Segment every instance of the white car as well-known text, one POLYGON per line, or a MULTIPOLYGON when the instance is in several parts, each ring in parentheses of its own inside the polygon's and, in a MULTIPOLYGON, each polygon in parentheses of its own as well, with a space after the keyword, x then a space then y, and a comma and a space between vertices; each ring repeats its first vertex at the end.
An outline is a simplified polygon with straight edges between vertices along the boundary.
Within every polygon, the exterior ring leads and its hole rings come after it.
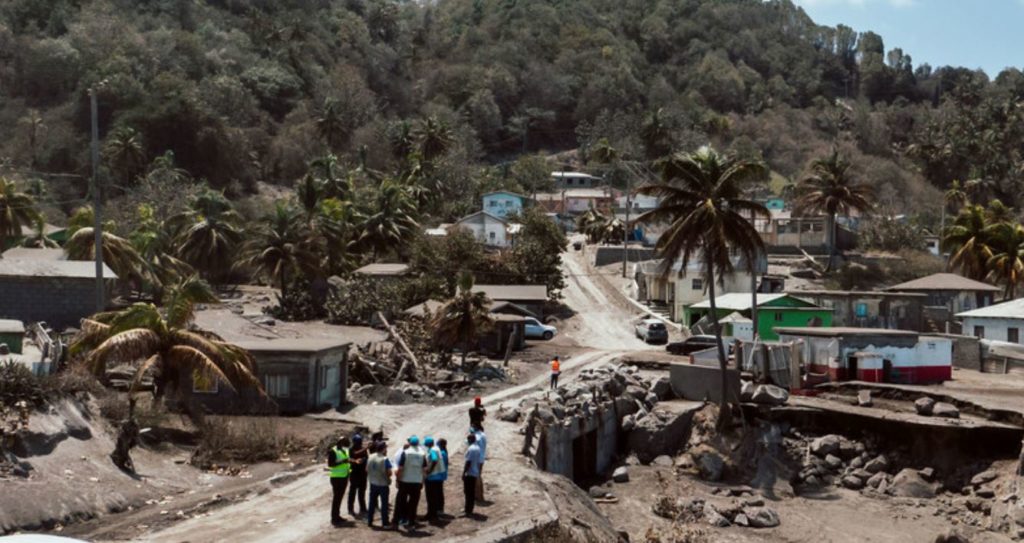
POLYGON ((530 338, 540 338, 546 340, 552 339, 557 333, 557 329, 552 326, 544 324, 534 318, 528 317, 526 318, 525 333, 525 337, 530 338))

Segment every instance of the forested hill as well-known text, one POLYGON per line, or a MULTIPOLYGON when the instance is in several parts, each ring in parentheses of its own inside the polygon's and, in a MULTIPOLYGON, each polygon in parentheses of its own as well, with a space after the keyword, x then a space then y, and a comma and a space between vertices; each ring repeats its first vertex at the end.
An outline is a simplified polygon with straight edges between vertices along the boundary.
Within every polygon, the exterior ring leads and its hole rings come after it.
POLYGON ((5 0, 0 9, 0 153, 12 172, 88 173, 88 87, 98 88, 106 168, 123 191, 169 150, 186 174, 235 191, 252 189, 257 181, 290 185, 306 171, 309 161, 331 150, 354 168, 364 147, 367 167, 393 172, 409 149, 408 140, 427 118, 450 129, 455 140, 434 172, 442 186, 466 186, 480 171, 477 165, 513 159, 524 150, 551 152, 579 147, 584 151, 602 137, 624 155, 642 159, 708 142, 740 154, 761 155, 782 177, 797 178, 808 162, 836 143, 852 160, 860 176, 878 185, 881 203, 896 208, 931 200, 953 179, 985 178, 991 195, 1019 195, 1022 140, 1019 102, 1024 93, 1024 75, 1013 69, 990 81, 983 73, 960 68, 914 66, 907 52, 887 49, 877 34, 817 25, 788 0, 445 0, 417 2, 386 0, 5 0))

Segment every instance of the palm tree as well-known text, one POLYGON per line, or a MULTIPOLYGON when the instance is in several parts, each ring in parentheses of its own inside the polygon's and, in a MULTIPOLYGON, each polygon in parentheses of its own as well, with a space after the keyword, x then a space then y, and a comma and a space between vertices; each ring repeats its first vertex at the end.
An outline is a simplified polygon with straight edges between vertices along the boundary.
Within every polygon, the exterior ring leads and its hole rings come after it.
MULTIPOLYGON (((102 233, 102 260, 121 280, 138 282, 139 286, 146 281, 157 282, 150 268, 130 241, 112 233, 109 227, 104 227, 102 233)), ((87 205, 76 210, 69 221, 70 238, 65 242, 64 250, 68 260, 87 261, 95 259, 95 243, 92 208, 87 205)))
POLYGON ((39 216, 34 199, 28 194, 19 190, 13 181, 0 177, 0 251, 6 249, 9 238, 21 238, 23 226, 35 224, 39 216))
POLYGON ((372 251, 375 260, 380 254, 389 250, 399 248, 414 235, 419 228, 414 216, 416 210, 413 200, 404 187, 392 180, 386 180, 377 188, 372 207, 368 212, 362 226, 362 231, 358 241, 359 247, 372 251))
POLYGON ((423 161, 426 165, 431 165, 449 150, 454 140, 451 129, 442 121, 436 117, 432 116, 419 122, 415 127, 413 133, 418 142, 418 150, 423 161))
POLYGON ((949 268, 958 269, 963 276, 982 281, 988 274, 987 262, 992 256, 992 251, 988 244, 991 231, 987 222, 985 209, 979 205, 968 205, 963 208, 955 219, 952 225, 948 228, 942 241, 944 250, 950 253, 949 268))
POLYGON ((146 176, 149 181, 158 184, 179 184, 187 181, 192 178, 187 171, 176 166, 175 155, 173 151, 167 150, 162 154, 153 159, 148 169, 146 176))
POLYGON ((22 243, 22 247, 37 248, 58 248, 59 244, 55 241, 47 237, 45 229, 46 225, 44 218, 40 215, 34 219, 32 234, 25 237, 22 243))
POLYGON ((46 127, 44 120, 37 109, 31 108, 24 117, 19 119, 19 123, 27 128, 28 136, 28 143, 31 160, 30 165, 32 169, 36 169, 38 165, 38 148, 39 140, 46 127))
POLYGON ((265 275, 279 284, 282 299, 286 298, 290 279, 293 274, 316 272, 318 260, 303 222, 297 213, 284 203, 278 202, 273 213, 263 219, 263 224, 256 231, 246 245, 244 264, 265 275))
POLYGON ((840 156, 838 150, 834 148, 828 157, 816 159, 811 165, 811 174, 802 181, 797 189, 798 196, 795 207, 796 213, 824 213, 829 221, 827 226, 829 254, 827 269, 832 269, 836 252, 837 223, 836 219, 839 214, 848 215, 852 210, 867 211, 872 208, 873 189, 869 186, 855 181, 850 171, 850 164, 840 156))
POLYGON ((159 299, 166 288, 186 278, 196 274, 196 270, 190 265, 174 256, 175 245, 171 226, 165 221, 161 221, 156 218, 155 208, 148 204, 141 204, 138 209, 139 225, 129 236, 130 241, 150 269, 155 280, 153 286, 159 299))
POLYGON ((354 187, 353 180, 342 174, 340 162, 336 155, 329 153, 310 162, 307 175, 313 178, 319 186, 318 189, 321 196, 325 198, 335 198, 346 200, 351 198, 354 187))
POLYGON ((665 118, 665 113, 663 108, 659 108, 646 115, 641 126, 641 136, 646 154, 648 159, 653 160, 665 156, 671 152, 672 138, 672 130, 665 118))
POLYGON ((1015 299, 1018 285, 1024 280, 1024 226, 1018 224, 1000 223, 990 227, 990 245, 991 255, 986 262, 986 267, 990 270, 987 278, 996 284, 1004 284, 1004 295, 1006 299, 1015 299))
POLYGON ((448 353, 457 345, 461 345, 462 355, 462 365, 465 369, 467 355, 476 339, 494 323, 489 312, 490 301, 483 292, 472 292, 474 279, 471 273, 465 272, 460 277, 457 294, 443 306, 435 315, 433 323, 435 344, 448 353))
POLYGON ((707 289, 722 378, 721 417, 719 421, 723 428, 728 424, 727 361, 717 314, 715 287, 724 281, 724 275, 734 270, 730 252, 739 253, 753 274, 757 256, 764 251, 763 241, 750 220, 750 215, 769 217, 767 209, 759 203, 743 198, 743 186, 763 178, 767 173, 766 165, 757 161, 731 159, 719 154, 709 147, 703 147, 693 154, 676 153, 661 161, 662 181, 640 187, 638 193, 662 198, 657 208, 642 214, 637 220, 642 223, 663 223, 669 225, 657 242, 656 253, 664 262, 663 273, 668 274, 676 261, 681 261, 681 269, 686 270, 691 259, 699 256, 702 261, 701 274, 707 289))
POLYGON ((337 99, 329 98, 324 101, 320 116, 315 121, 317 132, 324 143, 331 151, 337 151, 344 145, 345 139, 345 125, 343 117, 342 105, 337 99))
POLYGON ((1016 214, 1013 208, 1006 205, 999 199, 992 199, 986 209, 986 219, 990 224, 1003 223, 1013 223, 1017 222, 1016 214))
POLYGON ((401 120, 394 123, 389 127, 388 142, 391 148, 392 153, 397 160, 403 161, 413 152, 416 146, 416 137, 414 124, 407 120, 401 120))
POLYGON ((82 321, 82 332, 71 346, 71 353, 86 355, 85 362, 92 374, 102 377, 108 366, 125 363, 138 364, 130 391, 135 392, 148 373, 154 376, 155 394, 159 397, 170 391, 188 408, 188 394, 193 383, 213 379, 233 390, 253 389, 263 396, 263 391, 257 378, 255 362, 249 353, 211 333, 191 330, 190 325, 194 315, 195 304, 218 302, 207 283, 192 275, 167 291, 162 309, 148 303, 137 303, 121 311, 98 314, 82 321))
POLYGON ((172 219, 171 223, 177 227, 176 243, 178 256, 183 260, 213 279, 224 277, 226 271, 231 268, 236 250, 242 239, 242 233, 238 225, 241 220, 229 201, 219 192, 206 188, 198 193, 192 201, 188 209, 172 219))
POLYGON ((339 200, 334 198, 327 198, 320 203, 314 223, 317 234, 322 238, 324 251, 321 260, 322 268, 329 274, 336 274, 350 271, 353 263, 353 238, 354 225, 359 224, 363 219, 351 202, 339 200))
POLYGON ((141 135, 135 130, 129 127, 119 127, 109 135, 103 149, 103 156, 111 170, 117 174, 123 184, 127 185, 135 176, 145 163, 145 153, 142 142, 141 135))

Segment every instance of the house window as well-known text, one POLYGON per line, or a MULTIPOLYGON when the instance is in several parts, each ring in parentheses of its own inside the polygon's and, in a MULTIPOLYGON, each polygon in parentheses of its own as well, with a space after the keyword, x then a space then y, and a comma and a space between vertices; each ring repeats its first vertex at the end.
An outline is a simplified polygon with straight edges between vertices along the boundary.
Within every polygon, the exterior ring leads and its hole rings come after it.
POLYGON ((1011 327, 1007 329, 1007 341, 1013 343, 1019 343, 1019 329, 1015 327, 1011 327))
POLYGON ((285 398, 290 396, 290 389, 289 376, 285 375, 266 375, 264 384, 267 394, 272 397, 279 398, 285 398))
POLYGON ((319 374, 320 389, 322 390, 327 388, 328 371, 328 367, 324 366, 319 366, 319 374))
POLYGON ((193 393, 202 394, 217 394, 219 390, 218 383, 218 379, 211 372, 195 369, 192 374, 193 393))
POLYGON ((783 313, 781 312, 775 312, 774 315, 774 321, 777 322, 782 322, 783 320, 783 313))
POLYGON ((494 232, 489 232, 489 238, 492 242, 493 241, 496 239, 496 233, 494 232))
POLYGON ((497 201, 493 200, 490 200, 488 204, 489 207, 497 207, 497 201))
POLYGON ((984 326, 974 326, 974 336, 978 337, 979 338, 984 338, 984 326))
POLYGON ((696 290, 703 291, 703 283, 702 279, 698 278, 695 278, 691 280, 691 286, 692 290, 696 290))

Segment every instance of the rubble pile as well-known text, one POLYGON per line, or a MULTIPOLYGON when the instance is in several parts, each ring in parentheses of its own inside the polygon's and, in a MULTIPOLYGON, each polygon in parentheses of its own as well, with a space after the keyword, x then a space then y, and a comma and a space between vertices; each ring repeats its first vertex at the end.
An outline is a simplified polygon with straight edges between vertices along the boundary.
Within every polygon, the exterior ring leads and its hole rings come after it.
POLYGON ((811 439, 793 432, 791 436, 786 437, 783 443, 791 458, 800 458, 800 468, 794 484, 808 488, 839 486, 854 490, 863 490, 898 496, 904 495, 921 498, 934 497, 937 485, 929 481, 934 474, 933 470, 925 471, 927 479, 915 470, 895 471, 893 459, 878 452, 868 444, 838 435, 831 434, 811 439))
POLYGON ((663 495, 652 505, 652 511, 662 518, 685 523, 704 522, 714 527, 723 528, 733 526, 756 528, 771 528, 780 525, 779 515, 773 509, 766 507, 763 499, 750 496, 748 488, 746 492, 736 493, 739 497, 727 502, 714 502, 699 498, 671 498, 663 495))

